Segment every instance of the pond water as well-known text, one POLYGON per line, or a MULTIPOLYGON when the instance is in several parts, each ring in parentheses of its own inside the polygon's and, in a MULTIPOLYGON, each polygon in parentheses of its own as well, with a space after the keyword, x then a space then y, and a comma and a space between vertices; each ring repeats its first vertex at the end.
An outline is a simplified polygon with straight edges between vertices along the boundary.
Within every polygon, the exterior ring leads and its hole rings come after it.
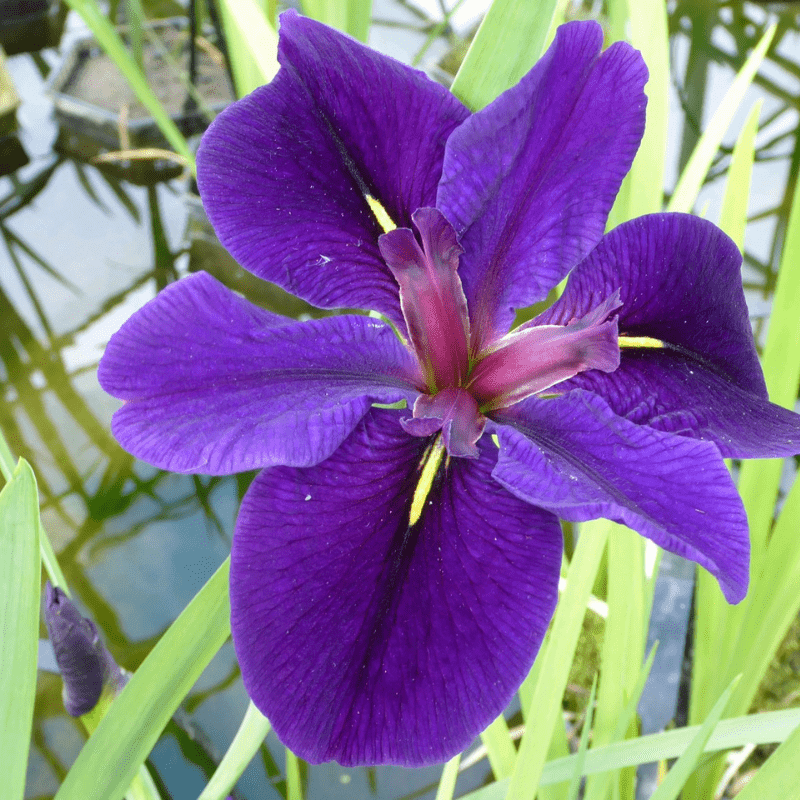
MULTIPOLYGON (((240 270, 205 238, 186 238, 198 225, 190 219, 183 180, 139 187, 88 164, 53 152, 58 132, 44 84, 59 55, 51 49, 37 55, 17 54, 6 62, 21 99, 18 136, 30 163, 0 180, 0 319, 0 367, 3 383, 0 423, 14 454, 30 460, 39 481, 45 525, 77 603, 97 623, 118 663, 134 671, 161 635, 229 553, 235 515, 249 476, 219 479, 162 473, 124 453, 110 436, 109 421, 118 404, 98 387, 95 368, 109 337, 131 313, 177 276, 202 267, 255 299, 294 314, 302 310, 240 270)), ((670 140, 672 185, 702 126, 770 14, 782 22, 775 46, 726 141, 732 142, 756 96, 765 100, 749 230, 746 278, 756 319, 765 315, 788 205, 799 170, 797 141, 800 47, 796 15, 790 6, 734 3, 699 4, 688 2, 671 4, 676 120, 670 140), (705 107, 696 103, 705 94, 705 107)), ((248 703, 229 642, 212 662, 154 750, 150 765, 167 798, 196 798, 237 729, 248 703)), ((53 795, 84 741, 83 728, 62 709, 60 678, 41 670, 26 797, 45 798, 53 795)), ((431 797, 441 769, 345 769, 333 764, 308 769, 309 799, 431 797)), ((237 786, 236 797, 253 799, 285 796, 282 748, 272 734, 237 786)), ((383 24, 374 28, 372 45, 408 61, 426 37, 383 24)), ((374 14, 385 21, 416 22, 407 4, 387 1, 374 14)), ((697 206, 716 220, 721 182, 711 180, 697 206)), ((490 775, 485 760, 462 775, 459 792, 481 785, 490 775)), ((429 67, 446 52, 446 43, 440 39, 422 61, 429 67)), ((64 44, 81 28, 79 19, 68 16, 64 44)))

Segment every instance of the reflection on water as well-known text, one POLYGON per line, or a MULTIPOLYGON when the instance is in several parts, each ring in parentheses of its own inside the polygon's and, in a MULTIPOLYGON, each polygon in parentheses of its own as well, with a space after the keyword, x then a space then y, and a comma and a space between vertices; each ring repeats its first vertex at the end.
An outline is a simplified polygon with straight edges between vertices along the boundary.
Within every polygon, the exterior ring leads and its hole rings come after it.
MULTIPOLYGON (((203 230, 196 206, 185 202, 180 181, 142 188, 52 152, 57 133, 42 86, 56 54, 47 50, 41 56, 17 55, 8 61, 21 98, 19 139, 31 162, 0 182, 0 368, 4 385, 0 424, 15 454, 30 460, 38 476, 45 524, 77 603, 97 622, 117 662, 134 671, 164 631, 228 554, 236 509, 251 476, 216 478, 171 475, 138 462, 119 448, 109 433, 109 421, 116 404, 96 384, 96 365, 105 343, 122 321, 168 283, 189 270, 203 268, 262 304, 295 316, 312 310, 239 269, 203 230)), ((746 277, 757 313, 763 309, 773 286, 789 203, 800 168, 797 144, 800 45, 795 15, 774 5, 781 26, 767 65, 763 69, 727 142, 731 143, 755 97, 765 98, 746 255, 746 277)), ((676 165, 684 163, 721 93, 764 28, 767 12, 754 4, 677 3, 671 18, 677 108, 686 111, 685 124, 672 126, 670 149, 676 165)), ((196 798, 237 729, 247 703, 230 642, 212 662, 153 752, 150 765, 167 798, 196 798)), ((79 724, 64 714, 58 677, 40 672, 27 798, 51 797, 85 738, 79 724)), ((396 798, 422 790, 438 779, 439 769, 407 771, 399 769, 355 770, 327 764, 308 770, 309 798, 396 798)), ((238 785, 237 798, 284 797, 282 750, 272 735, 238 785)), ((722 180, 711 179, 697 207, 710 203, 708 215, 715 220, 722 180)), ((461 779, 459 791, 478 785, 489 775, 484 762, 461 779)), ((398 49, 396 28, 376 27, 375 44, 398 49)), ((728 161, 724 153, 711 173, 721 176, 728 161)), ((404 50, 410 53, 426 39, 423 31, 404 50)), ((427 57, 444 53, 442 41, 427 57)), ((381 5, 375 15, 389 14, 381 5)))

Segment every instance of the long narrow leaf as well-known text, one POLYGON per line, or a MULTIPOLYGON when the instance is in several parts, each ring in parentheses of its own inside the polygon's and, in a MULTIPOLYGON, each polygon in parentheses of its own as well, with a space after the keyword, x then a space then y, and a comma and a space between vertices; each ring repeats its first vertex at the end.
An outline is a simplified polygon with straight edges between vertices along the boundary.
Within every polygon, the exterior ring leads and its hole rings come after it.
POLYGON ((510 800, 533 800, 545 761, 549 740, 543 733, 552 731, 561 707, 561 703, 591 589, 598 570, 612 523, 604 519, 581 525, 579 540, 568 572, 566 589, 559 601, 546 649, 540 656, 542 660, 540 678, 534 691, 531 707, 535 712, 526 714, 527 724, 520 745, 514 771, 511 777, 506 797, 510 800))
POLYGON ((762 104, 762 99, 758 99, 749 113, 734 147, 727 174, 726 185, 719 225, 734 241, 739 249, 743 249, 748 210, 753 167, 755 159, 755 141, 762 104))
POLYGON ((513 771, 516 751, 511 739, 508 726, 504 718, 501 714, 481 733, 481 739, 487 750, 488 759, 492 769, 495 779, 509 777, 513 771))
POLYGON ((31 734, 36 680, 40 591, 39 521, 38 496, 35 477, 28 463, 21 459, 10 480, 0 493, 0 634, 2 638, 2 657, 0 661, 0 771, 2 775, 3 797, 9 800, 21 800, 24 795, 26 768, 31 734))
POLYGON ((286 747, 286 771, 287 793, 287 800, 303 800, 303 794, 299 759, 286 747))
POLYGON ((668 211, 691 211, 708 170, 737 109, 753 79, 776 32, 776 26, 772 25, 767 30, 733 81, 696 146, 679 180, 668 206, 668 211))
POLYGON ((270 723, 250 701, 241 724, 230 746, 206 787, 197 800, 222 800, 227 796, 258 750, 270 729, 270 723))
POLYGON ((277 53, 277 33, 262 7, 254 0, 220 0, 219 4, 226 36, 237 95, 242 97, 262 85, 270 82, 278 70, 277 53))
POLYGON ((568 800, 578 800, 581 780, 584 772, 584 768, 592 724, 597 685, 597 675, 595 674, 592 685, 586 712, 586 716, 580 740, 576 758, 567 796, 568 800))
POLYGON ((733 713, 740 713, 748 708, 791 624, 800 610, 800 594, 797 589, 800 584, 800 551, 797 534, 800 529, 800 479, 795 481, 776 523, 769 545, 764 567, 746 609, 746 613, 731 660, 735 667, 743 670, 742 681, 736 690, 730 707, 733 713))
MULTIPOLYGON (((617 723, 641 672, 649 617, 645 612, 644 540, 636 533, 620 525, 614 525, 610 533, 608 548, 608 578, 607 583, 608 613, 602 650, 598 703, 593 740, 595 746, 606 744, 613 740, 617 723)), ((605 782, 599 791, 594 789, 594 781, 590 781, 585 796, 591 800, 605 797, 607 789, 605 782)))
POLYGON ((372 4, 371 0, 303 0, 302 6, 305 14, 349 34, 361 41, 366 41, 369 29, 372 4))
POLYGON ((800 724, 791 735, 770 757, 754 776, 736 796, 738 800, 762 800, 776 798, 783 800, 800 800, 800 724))
POLYGON ((535 2, 528 0, 494 0, 471 44, 451 87, 452 92, 468 107, 475 111, 484 107, 501 93, 518 82, 540 57, 557 4, 557 0, 542 0, 535 2))
MULTIPOLYGON (((765 378, 772 402, 793 409, 800 379, 800 316, 796 299, 800 296, 800 181, 797 181, 791 209, 774 297, 767 338, 762 359, 765 378)), ((739 489, 747 508, 752 536, 758 536, 760 541, 766 541, 780 482, 781 461, 750 461, 743 464, 739 484, 739 489)))
POLYGON ((230 634, 228 586, 229 558, 209 580, 167 631, 114 703, 82 750, 56 796, 56 800, 105 800, 122 796, 172 715, 197 679, 230 634))
POLYGON ((667 774, 665 778, 651 798, 651 800, 676 800, 681 790, 702 756, 705 747, 715 727, 724 712, 735 686, 739 679, 738 676, 727 688, 712 709, 708 717, 701 726, 686 749, 667 774))
POLYGON ((445 764, 443 770, 435 798, 435 800, 452 800, 454 793, 459 770, 461 756, 459 754, 445 764))
MULTIPOLYGON (((689 746, 702 726, 696 725, 614 743, 589 751, 586 756, 585 775, 679 757, 689 746)), ((800 723, 800 708, 721 720, 717 724, 702 751, 709 753, 741 747, 748 743, 767 744, 786 741, 800 723)), ((576 754, 547 763, 542 771, 540 785, 544 786, 568 781, 573 772, 576 754)), ((503 780, 462 796, 460 800, 501 800, 507 796, 510 780, 503 780)))
MULTIPOLYGON (((646 661, 642 667, 638 678, 625 707, 618 716, 610 741, 615 742, 623 740, 635 718, 637 708, 654 661, 657 650, 657 643, 652 646, 646 661)), ((587 790, 586 796, 587 800, 591 797, 600 798, 606 798, 609 788, 614 777, 614 773, 607 771, 596 776, 587 790)))
MULTIPOLYGON (((706 570, 698 570, 697 575, 694 638, 694 657, 692 667, 692 690, 690 694, 689 720, 697 723, 706 717, 730 673, 719 668, 720 662, 728 664, 750 600, 735 607, 730 606, 724 598, 715 579, 706 570)), ((743 245, 755 152, 754 148, 761 101, 757 101, 750 113, 734 148, 728 174, 720 221, 720 225, 739 247, 743 245)), ((755 530, 751 523, 752 573, 757 580, 761 570, 754 565, 762 563, 766 531, 755 530)), ((752 496, 745 501, 752 508, 757 499, 752 496)))
POLYGON ((156 122, 167 140, 174 150, 185 159, 191 170, 195 172, 194 156, 185 139, 163 107, 150 86, 146 77, 126 48, 118 33, 101 10, 99 4, 90 0, 67 0, 67 4, 81 16, 96 38, 103 49, 115 63, 135 92, 138 98, 156 122))

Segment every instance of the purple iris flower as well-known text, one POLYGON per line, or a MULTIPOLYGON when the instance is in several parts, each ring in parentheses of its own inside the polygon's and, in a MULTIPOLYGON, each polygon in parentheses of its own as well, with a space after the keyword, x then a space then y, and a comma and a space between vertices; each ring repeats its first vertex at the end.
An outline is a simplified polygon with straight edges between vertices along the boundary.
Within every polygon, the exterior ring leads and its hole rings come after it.
POLYGON ((696 217, 662 214, 639 218, 603 236, 609 210, 638 146, 644 125, 646 69, 638 52, 620 42, 601 53, 602 32, 595 22, 561 26, 549 51, 519 83, 476 114, 422 74, 289 11, 282 17, 277 78, 221 114, 205 135, 198 156, 198 180, 206 209, 222 241, 245 268, 322 308, 369 308, 379 316, 344 315, 297 323, 255 307, 202 273, 176 282, 132 317, 112 339, 99 369, 104 388, 127 403, 114 415, 113 432, 128 451, 166 470, 220 474, 262 468, 243 500, 231 549, 232 635, 248 692, 287 746, 311 762, 426 764, 450 758, 501 712, 530 668, 555 607, 562 548, 559 517, 575 522, 608 516, 711 571, 732 603, 747 592, 749 546, 746 516, 722 457, 782 456, 800 451, 800 417, 769 403, 750 329, 740 278, 741 255, 720 229, 696 217), (509 333, 517 309, 538 303, 569 273, 566 291, 549 310, 509 333))

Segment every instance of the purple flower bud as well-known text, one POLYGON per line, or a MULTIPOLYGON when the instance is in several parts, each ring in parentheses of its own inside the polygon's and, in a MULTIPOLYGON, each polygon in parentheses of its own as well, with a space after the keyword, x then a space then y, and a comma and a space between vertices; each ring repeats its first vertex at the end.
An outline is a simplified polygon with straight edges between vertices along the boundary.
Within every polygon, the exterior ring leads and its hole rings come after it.
POLYGON ((45 621, 63 681, 63 698, 66 711, 73 716, 80 716, 92 710, 98 702, 105 686, 109 686, 116 694, 128 680, 125 672, 118 666, 100 638, 97 628, 92 621, 81 616, 77 608, 62 590, 47 583, 45 589, 45 621))

